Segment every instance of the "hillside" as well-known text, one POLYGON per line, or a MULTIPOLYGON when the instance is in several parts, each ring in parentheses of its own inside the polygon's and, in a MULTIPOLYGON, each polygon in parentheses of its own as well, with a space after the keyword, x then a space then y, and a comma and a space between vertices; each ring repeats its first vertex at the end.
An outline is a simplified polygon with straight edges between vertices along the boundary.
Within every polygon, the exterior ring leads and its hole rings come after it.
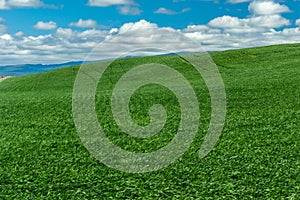
POLYGON ((72 114, 72 92, 74 82, 79 66, 68 67, 38 74, 7 79, 0 83, 0 199, 157 199, 191 199, 195 198, 214 199, 300 199, 300 136, 299 132, 300 114, 300 44, 290 44, 210 53, 217 65, 223 78, 227 95, 227 114, 225 126, 217 145, 207 157, 199 160, 198 151, 209 124, 210 104, 208 92, 201 77, 197 76, 175 57, 161 57, 127 58, 115 63, 106 73, 98 89, 96 104, 98 118, 108 137, 117 145, 130 151, 147 152, 158 149, 170 142, 179 125, 177 100, 168 90, 154 86, 138 91, 147 93, 149 99, 145 102, 136 95, 132 98, 131 108, 133 118, 140 124, 145 125, 149 122, 148 108, 159 100, 173 116, 168 121, 164 130, 159 136, 144 140, 133 139, 120 132, 113 121, 109 106, 109 95, 115 83, 130 67, 144 62, 148 60, 171 64, 188 78, 197 93, 201 110, 201 125, 195 140, 189 150, 183 157, 164 169, 154 172, 142 174, 129 174, 109 168, 95 159, 82 144, 76 132, 72 114))

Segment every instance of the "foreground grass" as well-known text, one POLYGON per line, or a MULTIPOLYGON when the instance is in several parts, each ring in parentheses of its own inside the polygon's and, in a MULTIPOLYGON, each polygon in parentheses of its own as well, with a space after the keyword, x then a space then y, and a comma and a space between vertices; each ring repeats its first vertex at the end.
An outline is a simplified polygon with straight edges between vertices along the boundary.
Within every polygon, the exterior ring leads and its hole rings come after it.
MULTIPOLYGON (((78 67, 70 67, 35 75, 4 80, 0 85, 0 199, 7 199, 149 199, 153 198, 182 199, 296 199, 300 199, 300 136, 299 132, 300 112, 300 44, 294 44, 212 53, 212 57, 218 66, 226 86, 228 105, 226 123, 221 137, 215 149, 204 159, 198 159, 198 151, 208 126, 210 109, 209 96, 202 79, 194 74, 192 70, 174 57, 129 59, 122 60, 122 65, 116 62, 107 72, 99 87, 97 95, 97 108, 99 120, 109 138, 124 149, 140 152, 148 152, 162 147, 171 140, 177 127, 179 115, 171 114, 163 131, 156 137, 146 140, 139 140, 128 137, 119 131, 109 111, 109 93, 120 76, 132 66, 149 61, 156 61, 170 64, 186 76, 197 91, 201 112, 201 126, 197 137, 189 150, 182 158, 160 171, 142 174, 129 174, 110 169, 93 158, 82 144, 76 132, 72 116, 72 89, 78 67), (100 113, 105 113, 106 118, 102 118, 100 113)), ((179 110, 175 97, 168 90, 155 86, 141 88, 134 96, 130 105, 133 117, 139 124, 147 124, 149 120, 147 113, 149 106, 157 101, 165 105, 169 113, 179 110), (147 94, 149 98, 144 102, 138 92, 147 94)))

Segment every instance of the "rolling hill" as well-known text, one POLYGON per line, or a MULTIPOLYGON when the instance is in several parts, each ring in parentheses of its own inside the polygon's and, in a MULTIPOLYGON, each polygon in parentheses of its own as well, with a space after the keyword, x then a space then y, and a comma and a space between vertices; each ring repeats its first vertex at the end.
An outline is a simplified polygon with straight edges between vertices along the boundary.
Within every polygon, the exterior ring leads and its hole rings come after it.
POLYGON ((208 128, 210 112, 210 101, 208 92, 203 80, 177 58, 172 56, 162 57, 127 58, 112 64, 98 87, 96 98, 97 116, 107 135, 115 144, 129 151, 138 152, 148 152, 161 148, 172 140, 178 126, 179 119, 177 113, 179 109, 177 101, 170 91, 155 85, 143 88, 133 96, 130 106, 132 117, 138 124, 145 125, 149 123, 148 108, 157 101, 165 106, 171 116, 160 134, 149 139, 135 139, 121 132, 113 120, 109 105, 109 96, 117 80, 133 66, 147 62, 169 63, 188 78, 197 93, 201 111, 200 126, 197 136, 188 151, 178 160, 167 167, 151 173, 133 174, 122 172, 109 168, 93 157, 82 144, 75 127, 72 114, 72 92, 78 66, 67 67, 33 75, 16 77, 3 81, 0 86, 0 199, 7 199, 299 199, 300 189, 300 100, 300 44, 290 44, 210 53, 222 76, 227 94, 227 114, 225 126, 218 142, 213 151, 203 159, 198 158, 198 151, 208 128), (147 96, 146 100, 138 97, 143 91, 147 96))

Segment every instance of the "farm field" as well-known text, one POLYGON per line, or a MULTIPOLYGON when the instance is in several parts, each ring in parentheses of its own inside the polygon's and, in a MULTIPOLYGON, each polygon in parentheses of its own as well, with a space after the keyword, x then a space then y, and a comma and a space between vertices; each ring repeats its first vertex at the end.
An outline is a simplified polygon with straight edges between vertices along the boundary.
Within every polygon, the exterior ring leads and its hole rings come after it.
POLYGON ((130 104, 133 119, 140 125, 147 125, 149 121, 148 110, 154 103, 160 103, 165 106, 168 114, 166 125, 160 133, 148 139, 137 139, 120 132, 113 118, 109 105, 112 89, 121 76, 134 66, 149 62, 156 62, 172 66, 188 79, 196 92, 199 102, 201 115, 199 131, 189 150, 179 159, 167 167, 155 172, 132 174, 118 171, 107 167, 92 156, 82 144, 75 127, 72 112, 72 96, 73 86, 79 66, 68 67, 34 75, 9 78, 0 83, 0 199, 292 199, 300 199, 300 44, 289 44, 209 53, 220 70, 224 82, 227 96, 227 116, 222 134, 215 148, 203 159, 198 158, 198 152, 209 125, 210 113, 210 101, 208 91, 202 78, 190 67, 176 56, 164 56, 122 59, 113 63, 105 73, 99 84, 96 97, 96 108, 99 121, 110 140, 124 149, 135 152, 150 152, 161 148, 170 142, 177 130, 180 118, 180 108, 174 95, 165 88, 154 85, 142 87, 133 95, 130 104))

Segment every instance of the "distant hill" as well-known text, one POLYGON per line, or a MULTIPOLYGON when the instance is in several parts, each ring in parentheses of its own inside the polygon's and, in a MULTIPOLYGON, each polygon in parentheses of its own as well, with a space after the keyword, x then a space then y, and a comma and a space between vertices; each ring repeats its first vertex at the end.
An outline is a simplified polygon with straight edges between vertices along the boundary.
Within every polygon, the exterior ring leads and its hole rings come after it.
POLYGON ((59 68, 70 66, 80 65, 84 62, 82 61, 78 61, 76 62, 70 62, 58 64, 30 64, 18 65, 0 66, 0 76, 17 76, 33 74, 44 72, 59 68))
MULTIPOLYGON (((0 66, 0 76, 20 76, 34 74, 45 72, 60 68, 71 66, 81 65, 82 63, 89 64, 87 63, 100 62, 105 60, 99 60, 97 61, 81 61, 69 62, 58 64, 28 64, 10 65, 0 66)), ((137 58, 142 57, 144 56, 126 56, 123 58, 137 58)), ((161 54, 161 56, 173 56, 176 54, 174 53, 171 53, 167 54, 161 54)), ((177 54, 187 54, 190 52, 181 52, 177 54)))

